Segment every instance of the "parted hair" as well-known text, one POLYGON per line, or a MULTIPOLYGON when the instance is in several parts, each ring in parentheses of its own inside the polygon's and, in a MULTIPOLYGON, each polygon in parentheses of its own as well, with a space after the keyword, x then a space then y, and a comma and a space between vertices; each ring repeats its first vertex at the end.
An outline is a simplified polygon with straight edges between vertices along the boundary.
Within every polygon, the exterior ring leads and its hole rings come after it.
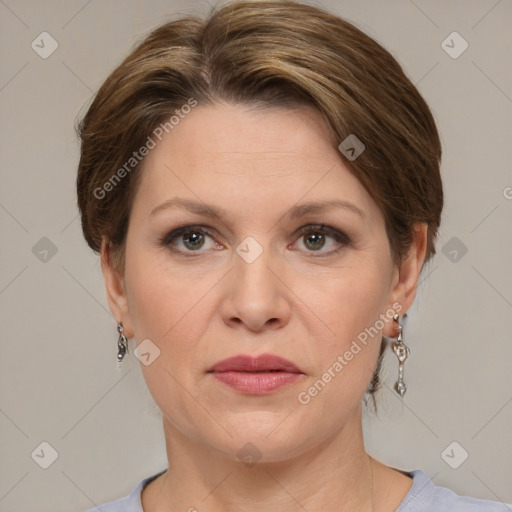
MULTIPOLYGON (((392 256, 397 265, 405 258, 413 240, 415 223, 428 224, 426 262, 435 254, 435 242, 443 206, 443 191, 440 173, 441 145, 434 118, 427 104, 394 57, 378 43, 351 23, 322 9, 290 0, 230 1, 212 11, 207 17, 187 16, 172 20, 156 28, 140 42, 103 83, 77 127, 81 148, 77 179, 77 193, 83 233, 87 244, 96 252, 101 251, 103 241, 111 246, 117 268, 124 273, 124 250, 131 208, 145 161, 133 161, 133 152, 144 146, 159 125, 165 124, 173 114, 187 104, 212 105, 219 101, 264 108, 311 107, 321 114, 328 128, 332 143, 335 148, 350 135, 355 135, 366 147, 354 161, 339 153, 345 164, 367 190, 383 213, 392 256)), ((384 347, 382 343, 378 366, 368 391, 373 396, 379 385, 379 374, 384 347)))

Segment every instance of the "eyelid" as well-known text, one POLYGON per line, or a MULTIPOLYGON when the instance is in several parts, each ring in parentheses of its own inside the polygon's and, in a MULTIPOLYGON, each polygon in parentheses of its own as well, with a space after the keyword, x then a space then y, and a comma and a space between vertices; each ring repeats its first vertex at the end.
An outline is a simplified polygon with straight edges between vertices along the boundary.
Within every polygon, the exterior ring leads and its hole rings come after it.
POLYGON ((307 224, 300 228, 296 231, 295 240, 292 245, 295 245, 299 238, 305 234, 310 233, 321 233, 334 239, 340 246, 340 247, 327 251, 304 251, 306 257, 311 258, 329 257, 337 254, 344 248, 352 243, 351 239, 345 232, 330 226, 323 224, 307 224))
POLYGON ((193 232, 195 231, 200 232, 213 238, 219 236, 216 230, 208 226, 202 225, 195 225, 185 224, 167 231, 166 233, 160 240, 160 244, 169 246, 171 245, 171 241, 177 238, 183 234, 189 232, 193 232))
MULTIPOLYGON (((185 251, 174 248, 171 242, 177 239, 185 233, 192 232, 199 232, 210 237, 217 245, 224 246, 215 239, 219 237, 217 230, 205 225, 184 224, 168 231, 164 236, 159 239, 159 245, 167 247, 177 253, 192 256, 202 254, 210 251, 185 251)), ((323 224, 306 224, 296 230, 293 236, 294 240, 292 244, 294 246, 300 236, 309 233, 321 233, 332 238, 343 247, 351 244, 351 238, 345 233, 336 228, 323 224)), ((303 251, 309 254, 309 257, 329 256, 338 253, 340 248, 329 251, 303 251)))
POLYGON ((310 232, 318 232, 329 235, 336 239, 343 239, 346 243, 350 243, 350 237, 340 230, 325 224, 307 224, 297 230, 295 234, 300 235, 310 232))

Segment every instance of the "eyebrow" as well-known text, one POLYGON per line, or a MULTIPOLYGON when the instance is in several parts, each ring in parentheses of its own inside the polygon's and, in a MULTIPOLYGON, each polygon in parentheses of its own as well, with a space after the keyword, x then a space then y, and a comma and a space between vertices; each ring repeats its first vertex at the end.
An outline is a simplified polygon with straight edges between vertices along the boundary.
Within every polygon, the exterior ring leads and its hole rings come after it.
MULTIPOLYGON (((149 215, 152 216, 158 212, 166 209, 181 208, 187 210, 192 213, 202 216, 210 217, 222 220, 228 217, 228 212, 222 208, 216 207, 192 200, 181 198, 172 198, 162 203, 154 208, 149 215)), ((352 203, 342 200, 335 199, 321 202, 308 202, 297 205, 290 209, 285 215, 292 219, 296 219, 310 214, 321 213, 329 209, 338 208, 342 208, 357 214, 362 218, 366 218, 365 213, 358 207, 352 203)))

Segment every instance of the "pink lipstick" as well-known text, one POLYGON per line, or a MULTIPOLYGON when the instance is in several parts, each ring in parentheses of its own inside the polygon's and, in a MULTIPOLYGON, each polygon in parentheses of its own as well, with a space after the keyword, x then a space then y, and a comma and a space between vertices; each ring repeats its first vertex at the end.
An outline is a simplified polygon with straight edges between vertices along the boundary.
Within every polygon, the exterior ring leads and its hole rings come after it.
POLYGON ((248 355, 241 355, 226 359, 219 362, 212 366, 208 371, 218 380, 228 386, 242 393, 256 395, 262 395, 270 393, 289 385, 299 380, 304 373, 292 362, 275 355, 268 354, 264 354, 256 358, 248 355))

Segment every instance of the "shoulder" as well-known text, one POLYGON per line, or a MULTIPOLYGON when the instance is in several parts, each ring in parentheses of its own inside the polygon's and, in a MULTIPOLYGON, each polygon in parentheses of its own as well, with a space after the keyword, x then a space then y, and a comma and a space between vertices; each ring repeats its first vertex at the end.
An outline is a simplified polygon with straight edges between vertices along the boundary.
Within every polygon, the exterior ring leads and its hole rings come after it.
POLYGON ((500 502, 474 498, 466 496, 461 496, 447 488, 435 485, 430 479, 427 474, 420 470, 416 470, 405 473, 413 478, 413 483, 411 488, 395 512, 512 512, 512 504, 507 504, 500 502))
POLYGON ((162 474, 168 470, 163 470, 163 471, 144 479, 137 483, 137 484, 128 496, 110 502, 95 506, 86 512, 143 512, 141 498, 142 491, 145 486, 162 474))
MULTIPOLYGON (((88 510, 87 512, 143 512, 141 505, 137 509, 137 504, 133 503, 132 494, 131 495, 110 502, 99 505, 93 508, 88 510), (130 502, 132 503, 130 506, 130 502)), ((138 494, 140 495, 140 489, 138 489, 138 494)))

